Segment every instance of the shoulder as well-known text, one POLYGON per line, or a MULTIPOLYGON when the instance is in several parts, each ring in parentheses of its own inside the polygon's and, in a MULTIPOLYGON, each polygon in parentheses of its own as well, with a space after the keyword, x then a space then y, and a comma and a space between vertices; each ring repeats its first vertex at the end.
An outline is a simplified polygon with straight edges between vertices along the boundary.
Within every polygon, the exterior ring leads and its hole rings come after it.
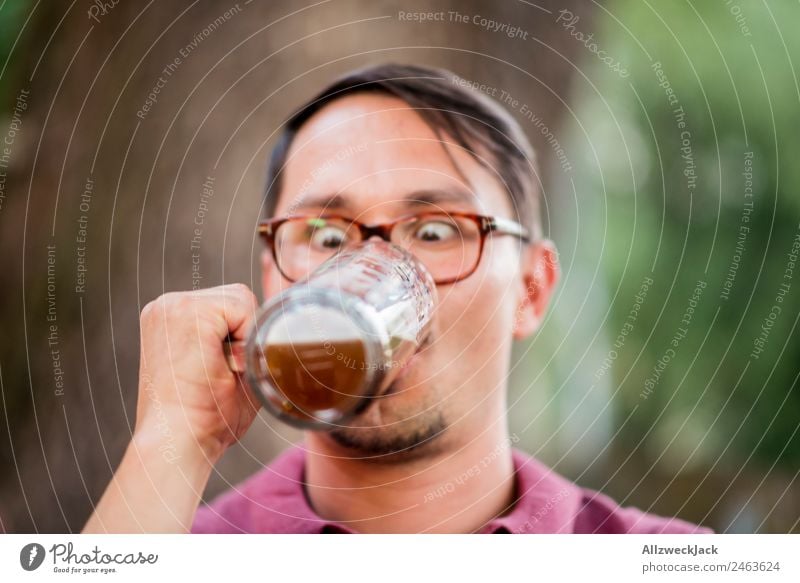
POLYGON ((518 495, 517 506, 511 514, 516 515, 512 520, 516 526, 512 532, 551 532, 588 534, 595 533, 605 534, 620 533, 711 533, 710 529, 696 525, 680 519, 658 516, 630 506, 622 506, 605 494, 581 487, 520 450, 513 450, 518 495))
POLYGON ((306 508, 302 484, 304 469, 304 450, 300 447, 294 446, 280 455, 271 463, 239 484, 222 493, 206 505, 201 505, 195 516, 191 530, 192 533, 228 533, 281 532, 292 519, 303 514, 306 508))
POLYGON ((579 512, 576 516, 575 533, 604 533, 609 534, 620 533, 643 534, 697 534, 712 533, 711 529, 694 524, 678 518, 666 517, 646 512, 631 506, 623 507, 609 497, 601 493, 586 489, 581 489, 582 495, 582 501, 579 512))

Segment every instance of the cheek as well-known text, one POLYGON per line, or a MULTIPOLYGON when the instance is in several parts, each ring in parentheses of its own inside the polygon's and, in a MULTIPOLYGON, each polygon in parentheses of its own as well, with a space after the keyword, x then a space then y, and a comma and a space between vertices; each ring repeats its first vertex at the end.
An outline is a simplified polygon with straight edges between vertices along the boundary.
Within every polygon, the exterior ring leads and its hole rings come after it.
POLYGON ((455 292, 458 297, 459 308, 464 315, 462 319, 467 321, 467 326, 471 320, 487 329, 499 329, 509 324, 515 308, 519 275, 519 260, 518 251, 509 238, 498 241, 487 240, 481 261, 475 272, 468 278, 457 284, 458 288, 455 292))
POLYGON ((273 264, 269 263, 268 265, 262 267, 262 288, 264 296, 264 302, 266 302, 293 284, 284 278, 273 264))
POLYGON ((502 343, 510 341, 512 334, 514 306, 514 288, 509 284, 510 278, 498 270, 480 270, 464 281, 440 288, 440 300, 438 327, 441 340, 450 354, 491 355, 502 343))
POLYGON ((508 367, 512 338, 512 322, 508 287, 502 278, 496 277, 486 279, 466 280, 439 290, 441 299, 436 323, 437 337, 433 359, 427 363, 432 367, 427 374, 438 377, 443 381, 437 384, 449 395, 457 398, 447 400, 458 412, 463 403, 471 404, 487 396, 487 387, 498 387, 508 367))

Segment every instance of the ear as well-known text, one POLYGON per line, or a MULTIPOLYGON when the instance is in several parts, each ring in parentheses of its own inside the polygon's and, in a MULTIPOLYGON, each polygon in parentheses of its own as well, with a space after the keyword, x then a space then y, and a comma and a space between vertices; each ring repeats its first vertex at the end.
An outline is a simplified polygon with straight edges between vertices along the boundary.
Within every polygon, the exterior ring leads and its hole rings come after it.
POLYGON ((550 240, 544 239, 526 247, 523 251, 521 259, 521 277, 520 282, 521 288, 517 306, 513 334, 514 339, 521 340, 528 337, 537 331, 546 313, 550 299, 559 279, 560 273, 556 248, 550 240))

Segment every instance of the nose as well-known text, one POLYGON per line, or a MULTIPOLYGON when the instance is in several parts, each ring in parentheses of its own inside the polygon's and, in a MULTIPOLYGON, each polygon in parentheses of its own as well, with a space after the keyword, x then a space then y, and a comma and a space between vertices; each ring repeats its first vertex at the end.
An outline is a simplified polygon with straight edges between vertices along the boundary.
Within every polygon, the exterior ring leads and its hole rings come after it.
POLYGON ((387 242, 391 242, 390 237, 390 229, 383 225, 378 225, 370 226, 364 225, 362 228, 362 239, 365 241, 375 238, 381 239, 387 242))

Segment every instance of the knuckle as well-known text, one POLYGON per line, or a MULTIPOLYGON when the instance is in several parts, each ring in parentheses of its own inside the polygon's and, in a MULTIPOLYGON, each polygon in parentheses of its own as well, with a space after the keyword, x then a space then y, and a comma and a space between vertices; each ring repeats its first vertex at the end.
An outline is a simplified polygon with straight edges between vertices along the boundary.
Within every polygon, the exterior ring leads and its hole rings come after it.
POLYGON ((240 283, 236 283, 225 287, 225 295, 234 299, 237 301, 247 305, 251 303, 255 300, 255 296, 251 290, 246 284, 240 283))
POLYGON ((147 303, 142 310, 141 315, 141 320, 151 320, 155 318, 161 312, 163 308, 162 304, 163 300, 163 296, 160 296, 152 300, 147 303))
POLYGON ((167 306, 170 313, 182 313, 188 311, 190 307, 194 304, 192 297, 185 293, 175 293, 170 296, 167 306))
POLYGON ((155 299, 145 304, 145 305, 141 311, 140 318, 143 320, 150 318, 155 309, 155 299))
POLYGON ((147 303, 143 309, 141 315, 141 320, 151 320, 155 318, 167 318, 174 313, 183 311, 189 306, 189 299, 185 293, 175 292, 168 292, 147 303))
POLYGON ((242 283, 235 283, 230 285, 229 290, 236 295, 242 297, 246 297, 252 294, 249 287, 242 283))

